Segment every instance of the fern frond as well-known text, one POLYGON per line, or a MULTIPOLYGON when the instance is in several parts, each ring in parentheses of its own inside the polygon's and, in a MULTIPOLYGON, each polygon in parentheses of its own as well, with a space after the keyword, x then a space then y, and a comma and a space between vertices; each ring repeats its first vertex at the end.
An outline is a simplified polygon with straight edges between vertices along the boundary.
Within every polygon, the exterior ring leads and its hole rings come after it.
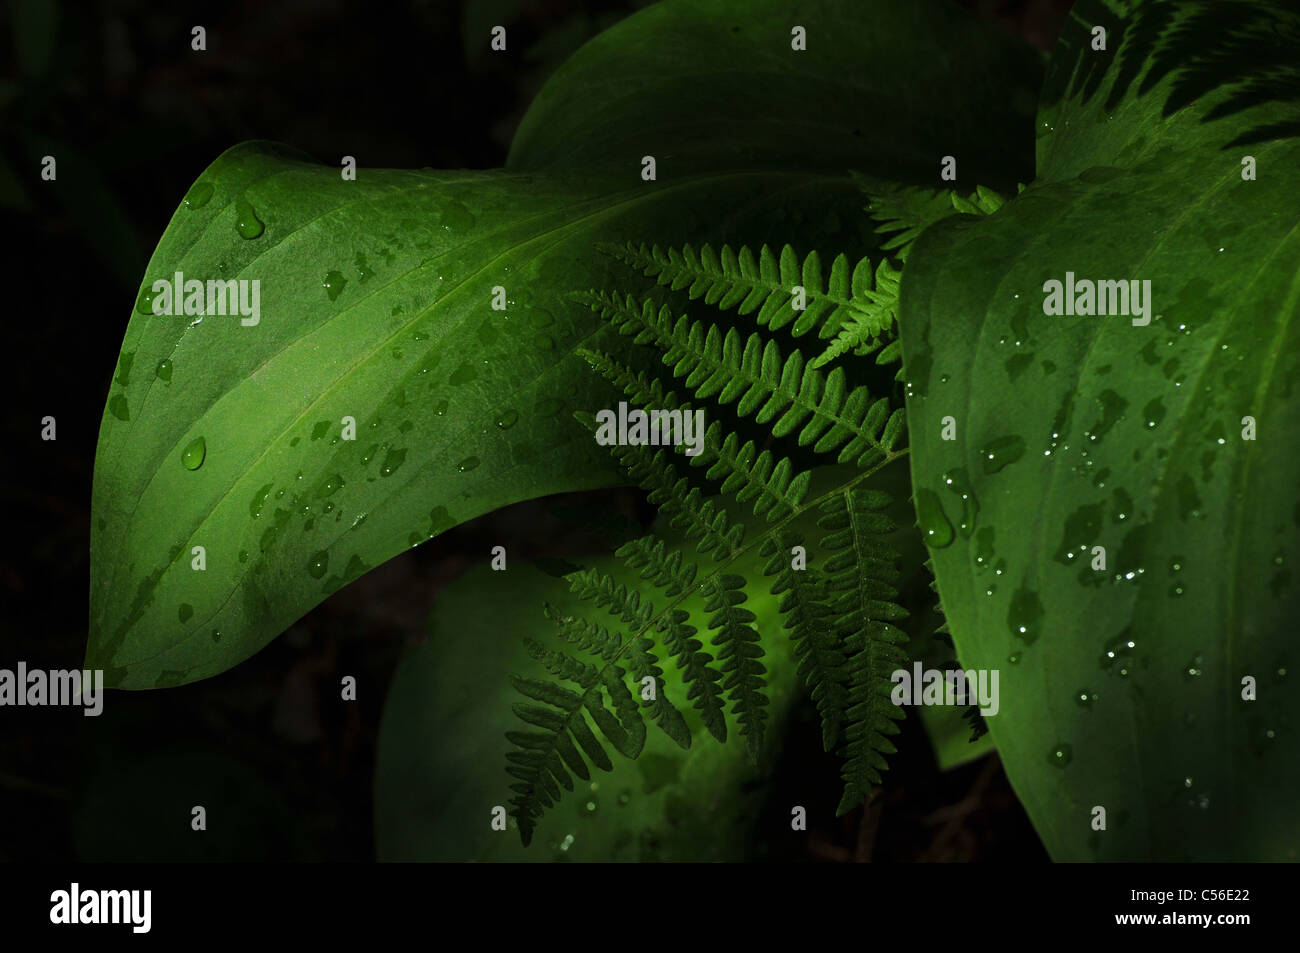
POLYGON ((648 710, 655 723, 682 748, 690 748, 691 732, 681 714, 662 691, 663 671, 654 652, 653 640, 645 633, 655 615, 652 603, 642 603, 640 594, 615 581, 610 575, 585 568, 568 576, 571 590, 581 598, 593 601, 597 607, 607 607, 610 614, 618 617, 630 627, 630 637, 622 643, 621 650, 627 660, 629 671, 638 685, 643 686, 649 678, 654 689, 649 698, 641 691, 642 707, 648 710))
POLYGON ((593 292, 575 297, 605 317, 623 334, 634 335, 637 343, 654 342, 663 351, 662 360, 702 399, 713 397, 721 404, 736 403, 736 413, 743 417, 753 414, 760 425, 772 422, 772 435, 781 437, 797 431, 800 446, 812 445, 817 454, 839 449, 838 462, 854 461, 860 469, 895 456, 894 448, 903 431, 903 408, 890 411, 888 398, 873 400, 863 385, 848 391, 844 369, 838 366, 828 374, 806 366, 798 349, 785 359, 775 341, 764 342, 756 331, 743 341, 734 327, 724 335, 717 327, 683 316, 674 321, 668 305, 657 309, 649 299, 638 306, 635 299, 593 292))
POLYGON ((747 597, 744 591, 745 579, 737 574, 714 575, 703 586, 706 612, 713 613, 708 622, 708 629, 716 633, 710 643, 718 648, 718 657, 724 676, 723 687, 733 704, 732 713, 737 716, 752 758, 757 762, 762 746, 767 716, 766 707, 768 701, 763 689, 766 669, 760 661, 764 654, 757 630, 750 624, 756 620, 754 613, 742 606, 747 597))
MULTIPOLYGON (((676 460, 683 447, 625 443, 612 451, 665 517, 716 564, 706 571, 653 535, 624 544, 615 555, 666 598, 659 607, 606 573, 582 569, 567 576, 574 593, 622 622, 616 629, 546 609, 565 641, 596 660, 595 665, 533 643, 528 648, 557 681, 511 679, 531 703, 515 706, 527 729, 509 733, 514 813, 527 843, 538 817, 593 766, 609 769, 605 745, 633 757, 645 746, 646 715, 683 747, 691 745, 691 731, 664 691, 658 652, 668 651, 682 675, 689 700, 711 735, 726 740, 728 711, 757 761, 769 719, 763 648, 748 601, 746 581, 734 568, 742 556, 759 546, 804 681, 821 715, 824 747, 843 754, 845 790, 838 812, 848 811, 879 783, 901 713, 890 699, 892 671, 905 662, 903 634, 891 624, 907 614, 896 604, 897 566, 885 538, 894 528, 884 513, 887 495, 863 490, 861 483, 902 454, 903 411, 849 383, 844 368, 820 369, 842 353, 875 354, 878 364, 900 359, 897 325, 898 266, 883 260, 873 273, 866 259, 851 270, 846 256, 837 258, 825 283, 816 253, 800 261, 788 245, 779 253, 684 248, 680 251, 631 244, 606 250, 667 286, 713 305, 755 315, 759 324, 801 335, 816 327, 831 343, 808 365, 799 349, 785 355, 775 341, 675 315, 652 300, 595 292, 571 296, 601 314, 620 333, 660 349, 662 361, 691 393, 681 398, 655 376, 633 371, 605 352, 583 349, 582 356, 638 406, 698 422, 701 401, 723 406, 820 455, 859 467, 858 475, 807 503, 811 473, 796 472, 790 459, 727 431, 717 419, 698 431, 700 454, 686 458, 735 501, 748 503, 769 525, 749 539, 746 526, 684 475, 676 460), (819 508, 824 562, 796 568, 785 553, 800 543, 792 522, 819 508), (682 603, 701 597, 710 650, 682 603), (810 305, 798 315, 793 294, 801 285, 810 305)), ((978 192, 968 200, 944 195, 951 208, 992 210, 998 197, 978 192)), ((574 415, 600 434, 591 414, 574 415)))
MULTIPOLYGON (((740 550, 745 534, 745 524, 731 522, 724 509, 711 499, 705 499, 700 489, 691 486, 688 477, 679 476, 667 450, 653 450, 643 445, 624 445, 614 449, 615 456, 627 471, 631 479, 647 491, 647 500, 659 506, 662 513, 670 517, 670 524, 683 530, 688 540, 697 540, 697 551, 702 554, 712 554, 716 561, 728 560, 740 550)), ((588 415, 576 414, 577 418, 594 428, 594 420, 588 415)))
POLYGON ((882 251, 891 252, 901 261, 905 261, 913 243, 926 228, 953 213, 950 191, 903 186, 874 179, 854 173, 855 180, 868 199, 866 210, 871 217, 877 221, 876 233, 887 239, 880 246, 882 251))
POLYGON ((706 243, 698 251, 689 244, 679 249, 629 242, 624 245, 604 243, 597 248, 674 291, 685 290, 691 300, 703 299, 706 304, 748 315, 757 311, 756 322, 775 331, 794 321, 791 334, 797 338, 820 325, 820 337, 830 337, 851 314, 861 291, 870 287, 871 263, 865 257, 852 266, 844 254, 837 255, 825 282, 820 256, 814 249, 801 262, 791 246, 785 245, 777 255, 765 243, 756 257, 746 245, 737 252, 725 244, 718 251, 706 243), (803 289, 803 310, 796 310, 796 288, 803 289))
MULTIPOLYGON (((848 351, 863 355, 887 345, 883 337, 889 329, 897 326, 898 316, 899 288, 902 271, 894 266, 886 259, 882 259, 875 273, 875 287, 863 292, 862 302, 854 308, 832 342, 809 366, 817 369, 848 351)), ((890 353, 890 360, 901 359, 901 345, 896 338, 892 343, 900 345, 890 353)))
MULTIPOLYGON (((662 637, 663 643, 677 664, 688 687, 688 699, 699 712, 706 728, 718 741, 726 741, 727 731, 720 682, 723 675, 712 663, 713 657, 702 650, 702 644, 696 637, 697 629, 688 623, 689 614, 683 610, 671 609, 655 628, 662 637)), ((681 594, 691 586, 696 576, 696 565, 683 560, 680 550, 669 551, 664 541, 648 536, 628 542, 615 553, 630 568, 639 569, 641 577, 650 580, 670 597, 681 594)))
POLYGON ((829 592, 826 579, 820 571, 811 567, 793 569, 792 548, 803 543, 800 536, 788 532, 765 540, 762 554, 769 557, 763 573, 777 577, 771 589, 771 594, 781 597, 778 607, 795 647, 799 676, 809 689, 822 721, 824 751, 831 752, 838 746, 849 707, 849 673, 845 656, 828 602, 829 592))
POLYGON ((867 799, 888 764, 884 756, 896 750, 886 736, 896 734, 903 711, 891 701, 891 674, 908 661, 901 646, 907 637, 891 623, 908 615, 896 602, 897 557, 884 539, 896 527, 883 511, 890 501, 887 493, 850 487, 824 501, 818 523, 827 533, 821 545, 831 553, 824 566, 831 594, 831 609, 849 661, 849 707, 845 735, 843 779, 846 787, 836 814, 844 814, 867 799))
POLYGON ((560 789, 573 790, 571 772, 586 781, 591 777, 582 755, 593 765, 608 772, 614 766, 586 719, 590 718, 611 745, 627 757, 637 757, 645 737, 642 725, 638 742, 635 726, 641 723, 620 669, 609 665, 599 669, 556 650, 548 650, 534 640, 526 640, 529 651, 553 676, 578 686, 580 693, 557 682, 511 675, 510 682, 525 697, 541 704, 517 704, 511 709, 524 724, 538 730, 508 731, 507 738, 516 748, 507 753, 507 773, 517 780, 511 784, 513 813, 525 844, 529 843, 538 817, 560 798, 560 789), (606 695, 614 706, 615 714, 604 707, 606 695))
MULTIPOLYGON (((788 458, 778 457, 766 450, 758 452, 753 440, 742 443, 735 433, 725 433, 723 423, 715 420, 705 430, 702 453, 687 457, 693 467, 707 466, 706 477, 721 481, 721 493, 733 493, 739 502, 754 500, 754 513, 771 521, 781 519, 800 505, 807 491, 811 475, 809 471, 795 472, 788 458)), ((630 401, 644 406, 691 412, 693 408, 681 402, 656 379, 641 372, 634 372, 604 353, 579 348, 578 352, 594 368, 625 392, 630 401)))
POLYGON ((988 733, 988 726, 977 704, 972 704, 965 709, 962 716, 967 722, 972 732, 968 743, 976 742, 984 735, 988 733))
POLYGON ((642 578, 651 580, 653 584, 663 589, 668 596, 678 595, 689 587, 695 579, 697 568, 693 563, 686 562, 678 550, 669 550, 665 542, 652 536, 646 536, 627 542, 614 553, 631 569, 638 569, 642 578))
POLYGON ((978 186, 972 195, 963 197, 954 190, 934 189, 899 185, 855 173, 853 177, 868 199, 866 210, 878 223, 876 234, 888 237, 881 246, 881 250, 893 252, 900 261, 905 262, 914 242, 925 229, 956 212, 985 215, 992 214, 1004 204, 1005 200, 1000 194, 984 186, 978 186))

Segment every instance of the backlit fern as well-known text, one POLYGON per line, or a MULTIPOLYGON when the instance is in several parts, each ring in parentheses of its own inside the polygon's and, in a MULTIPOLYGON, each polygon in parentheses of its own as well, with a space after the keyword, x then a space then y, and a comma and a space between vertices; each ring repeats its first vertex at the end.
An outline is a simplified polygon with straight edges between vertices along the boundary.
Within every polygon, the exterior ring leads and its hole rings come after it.
MULTIPOLYGON (((737 570, 743 556, 757 556, 796 652, 800 675, 820 713, 824 747, 842 755, 844 788, 839 814, 862 803, 880 781, 902 711, 890 701, 890 674, 907 662, 897 589, 897 558, 890 545, 889 495, 871 486, 871 477, 903 454, 904 414, 895 396, 870 394, 838 360, 896 347, 897 267, 864 259, 850 270, 846 256, 837 257, 824 283, 816 255, 799 260, 792 251, 672 250, 629 245, 611 252, 696 302, 753 315, 760 329, 746 332, 675 312, 671 304, 595 290, 573 296, 604 317, 613 331, 655 349, 684 394, 606 350, 586 348, 581 355, 638 407, 687 412, 700 408, 759 425, 772 436, 761 449, 716 418, 704 430, 700 454, 691 458, 678 447, 633 444, 611 448, 630 476, 693 547, 682 548, 652 534, 621 546, 616 555, 645 582, 633 588, 588 568, 567 576, 571 589, 592 607, 583 617, 551 614, 565 648, 529 647, 554 680, 514 679, 530 703, 515 707, 528 729, 511 734, 512 813, 527 843, 540 816, 592 765, 608 770, 606 746, 632 758, 640 752, 648 720, 684 748, 693 743, 687 722, 662 689, 663 665, 675 665, 705 729, 721 742, 737 730, 756 761, 762 752, 768 719, 764 638, 747 603, 754 582, 737 570), (831 345, 812 362, 764 333, 785 330, 796 338, 815 327, 831 345), (812 470, 795 462, 795 448, 816 464, 845 464, 835 485, 812 494, 812 470), (705 495, 701 482, 750 508, 754 518, 734 519, 718 499, 705 495)), ((579 421, 596 432, 595 416, 578 414, 579 421)))

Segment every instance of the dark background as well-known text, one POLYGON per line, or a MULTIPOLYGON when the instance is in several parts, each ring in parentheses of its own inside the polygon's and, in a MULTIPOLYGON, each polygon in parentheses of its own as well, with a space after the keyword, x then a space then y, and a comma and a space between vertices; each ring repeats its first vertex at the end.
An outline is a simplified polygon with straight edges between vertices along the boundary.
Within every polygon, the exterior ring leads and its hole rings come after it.
MULTIPOLYGON (((281 140, 320 158, 352 154, 363 167, 491 168, 502 165, 516 124, 547 75, 586 39, 647 3, 642 0, 427 0, 407 3, 253 0, 218 5, 10 0, 0 27, 0 232, 9 237, 5 254, 4 461, 0 476, 6 534, 0 552, 0 667, 75 668, 83 661, 88 610, 90 487, 99 422, 132 302, 150 254, 187 187, 218 154, 243 139, 281 140), (488 56, 488 29, 499 22, 509 29, 510 55, 488 56), (58 183, 40 181, 40 156, 58 159, 58 183), (40 418, 57 418, 58 441, 40 441, 40 418), (207 52, 190 50, 190 29, 207 28, 207 52)), ((524 503, 468 523, 378 568, 330 598, 256 656, 217 678, 165 691, 114 694, 103 717, 89 721, 76 709, 6 708, 0 715, 0 860, 256 859, 369 860, 374 858, 371 786, 383 691, 406 643, 421 638, 437 592, 491 546, 506 540, 513 556, 573 554, 603 544, 555 518, 556 505, 588 498, 524 503), (229 782, 213 799, 241 821, 203 838, 151 839, 139 792, 184 786, 186 775, 215 769, 229 782), (374 687, 349 706, 330 705, 343 673, 374 687)), ((1042 860, 1046 857, 994 756, 940 775, 919 724, 910 713, 884 786, 869 812, 858 811, 775 849, 780 856, 825 861, 1042 860)), ((965 0, 965 6, 1046 50, 1053 44, 1071 0, 965 0)), ((787 744, 773 803, 789 804, 782 785, 816 786, 836 798, 838 763, 821 755, 815 716, 797 726, 808 743, 787 744)), ((646 514, 631 490, 600 495, 646 514)))

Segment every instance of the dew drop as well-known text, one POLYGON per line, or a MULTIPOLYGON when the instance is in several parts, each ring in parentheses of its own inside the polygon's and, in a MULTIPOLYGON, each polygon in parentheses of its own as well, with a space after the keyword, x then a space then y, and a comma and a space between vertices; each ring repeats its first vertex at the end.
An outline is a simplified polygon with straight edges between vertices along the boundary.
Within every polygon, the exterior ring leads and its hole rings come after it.
POLYGON ((334 301, 339 297, 347 283, 347 279, 338 270, 332 270, 327 272, 321 284, 326 289, 329 300, 334 301))
POLYGON ((477 369, 467 362, 461 364, 452 374, 449 379, 449 383, 456 386, 462 385, 471 381, 477 377, 477 369))
POLYGON ((987 526, 981 528, 976 535, 976 548, 974 557, 976 566, 980 568, 989 568, 995 555, 994 546, 994 539, 995 535, 993 527, 987 526))
POLYGON ((461 201, 453 201, 442 209, 439 225, 444 229, 454 234, 466 231, 475 225, 476 219, 472 212, 461 201))
POLYGON ((497 427, 503 430, 508 429, 514 425, 518 420, 519 414, 512 409, 502 413, 497 417, 495 422, 497 427))
POLYGON ((1103 653, 1100 660, 1101 667, 1107 671, 1117 670, 1122 677, 1128 674, 1127 666, 1132 652, 1135 647, 1135 642, 1126 630, 1118 636, 1107 643, 1103 648, 1103 653))
POLYGON ((192 471, 199 469, 204 464, 206 453, 206 446, 204 438, 200 436, 194 439, 185 449, 182 454, 182 463, 185 468, 192 471))
POLYGON ((952 526, 944 512, 939 497, 932 491, 926 488, 916 490, 915 501, 918 524, 921 529, 926 544, 932 548, 944 548, 953 542, 954 534, 952 526))
POLYGON ((1061 543, 1054 557, 1057 562, 1067 566, 1078 565, 1075 560, 1087 553, 1089 547, 1097 543, 1100 536, 1105 504, 1096 503, 1079 507, 1067 517, 1061 543))
POLYGON ((1028 643, 1034 642, 1039 636, 1038 626, 1044 614, 1043 608, 1038 596, 1032 589, 1020 588, 1013 594, 1008 611, 1007 622, 1012 635, 1028 643))
POLYGON ((945 474, 943 478, 944 484, 962 501, 962 511, 958 526, 958 530, 963 537, 968 537, 972 534, 978 517, 979 509, 978 501, 973 494, 965 468, 956 468, 945 474))
POLYGON ((992 441, 986 445, 980 455, 983 463, 983 468, 986 473, 993 474, 998 473, 1008 465, 1020 459, 1025 451, 1024 439, 1016 435, 1010 435, 992 441))
POLYGON ((1134 502, 1131 496, 1122 488, 1118 488, 1114 491, 1112 503, 1112 521, 1116 523, 1123 522, 1133 513, 1134 502))
POLYGON ((336 474, 326 479, 317 492, 317 497, 322 498, 331 496, 345 485, 344 479, 340 474, 336 474))
POLYGON ((429 517, 430 519, 430 527, 428 531, 428 536, 432 537, 450 528, 455 525, 455 521, 450 515, 445 506, 439 506, 431 510, 429 517))
POLYGON ((1058 768, 1063 768, 1071 762, 1072 758, 1072 745, 1061 743, 1053 747, 1048 756, 1049 763, 1058 768))
POLYGON ((168 383, 171 379, 173 366, 170 360, 165 359, 159 363, 156 369, 156 377, 168 383))
POLYGON ((1108 389, 1101 392, 1097 397, 1102 416, 1087 434, 1088 441, 1095 443, 1100 442, 1113 426, 1123 418, 1123 413, 1129 403, 1113 390, 1108 389))
POLYGON ((374 272, 368 262, 364 254, 358 252, 355 257, 355 264, 358 274, 358 280, 363 283, 373 276, 374 272))
POLYGON ((382 477, 388 477, 400 467, 405 458, 407 451, 406 449, 393 449, 388 452, 383 462, 380 473, 382 477))
POLYGON ((262 235, 265 226, 248 200, 241 196, 236 202, 236 230, 241 237, 247 240, 255 239, 262 235))
POLYGON ((258 490, 250 502, 250 515, 255 519, 260 518, 263 507, 269 497, 274 485, 273 483, 267 483, 258 490))
POLYGON ((322 550, 317 552, 312 555, 308 563, 307 569, 309 574, 312 578, 319 579, 323 577, 327 571, 329 559, 329 555, 327 551, 322 550))
POLYGON ((187 193, 183 201, 186 208, 192 210, 200 208, 207 204, 213 194, 214 189, 210 182, 199 181, 194 184, 187 193))
POLYGON ((178 616, 179 620, 182 624, 187 623, 192 616, 194 611, 192 606, 183 602, 178 608, 178 616))
POLYGON ((1143 418, 1147 429, 1152 430, 1159 426, 1166 414, 1166 410, 1163 403, 1159 398, 1155 398, 1146 405, 1143 411, 1143 418))
POLYGON ((155 294, 152 289, 152 283, 141 291, 138 297, 136 307, 137 312, 144 315, 154 315, 153 305, 153 301, 155 294))
POLYGON ((481 461, 477 456, 470 456, 461 461, 457 466, 458 472, 466 472, 471 471, 479 466, 481 461))

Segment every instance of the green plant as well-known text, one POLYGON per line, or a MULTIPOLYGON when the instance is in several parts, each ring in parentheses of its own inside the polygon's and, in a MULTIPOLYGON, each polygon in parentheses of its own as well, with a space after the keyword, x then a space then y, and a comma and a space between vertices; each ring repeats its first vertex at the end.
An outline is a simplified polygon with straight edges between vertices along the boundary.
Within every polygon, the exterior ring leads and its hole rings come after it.
POLYGON ((123 688, 167 685, 209 676, 245 658, 327 594, 406 546, 512 500, 623 480, 591 438, 592 411, 615 402, 711 413, 702 453, 682 469, 674 451, 622 446, 616 460, 697 548, 653 537, 623 545, 624 574, 591 566, 569 577, 574 593, 606 612, 551 611, 562 638, 586 658, 536 640, 510 759, 516 820, 525 839, 564 786, 646 745, 647 722, 683 747, 701 730, 763 756, 770 640, 749 610, 766 575, 823 723, 823 746, 845 754, 843 813, 879 784, 899 710, 888 698, 890 674, 907 660, 883 477, 906 455, 915 515, 930 553, 939 603, 963 668, 1002 671, 1002 710, 987 725, 1012 781, 1050 852, 1059 859, 1284 858, 1297 848, 1296 761, 1280 750, 1297 715, 1285 635, 1300 598, 1292 579, 1297 471, 1296 218, 1285 171, 1296 167, 1299 95, 1291 49, 1300 20, 1280 2, 1186 4, 1089 0, 1078 5, 1050 62, 1038 105, 1036 169, 1029 164, 1037 58, 1010 41, 983 34, 947 5, 821 2, 799 16, 824 46, 784 55, 791 25, 780 3, 661 3, 595 39, 554 76, 526 116, 504 173, 366 172, 347 185, 276 146, 238 147, 205 173, 163 237, 145 280, 175 272, 264 277, 262 330, 158 322, 142 294, 106 410, 96 470, 90 662, 123 688), (1155 291, 1130 315, 1046 314, 1045 282, 1067 277, 1150 280, 1155 291), (909 68, 926 43, 943 47, 945 67, 931 75, 909 68), (642 157, 659 156, 660 182, 636 180, 642 157), (186 566, 196 544, 215 555, 202 575, 186 566), (956 192, 936 178, 948 156, 960 170, 956 192), (498 286, 512 302, 498 320, 485 310, 498 286), (671 657, 685 697, 661 691, 671 657), (657 280, 657 289, 633 288, 629 267, 657 280), (345 415, 363 437, 339 439, 345 415))

